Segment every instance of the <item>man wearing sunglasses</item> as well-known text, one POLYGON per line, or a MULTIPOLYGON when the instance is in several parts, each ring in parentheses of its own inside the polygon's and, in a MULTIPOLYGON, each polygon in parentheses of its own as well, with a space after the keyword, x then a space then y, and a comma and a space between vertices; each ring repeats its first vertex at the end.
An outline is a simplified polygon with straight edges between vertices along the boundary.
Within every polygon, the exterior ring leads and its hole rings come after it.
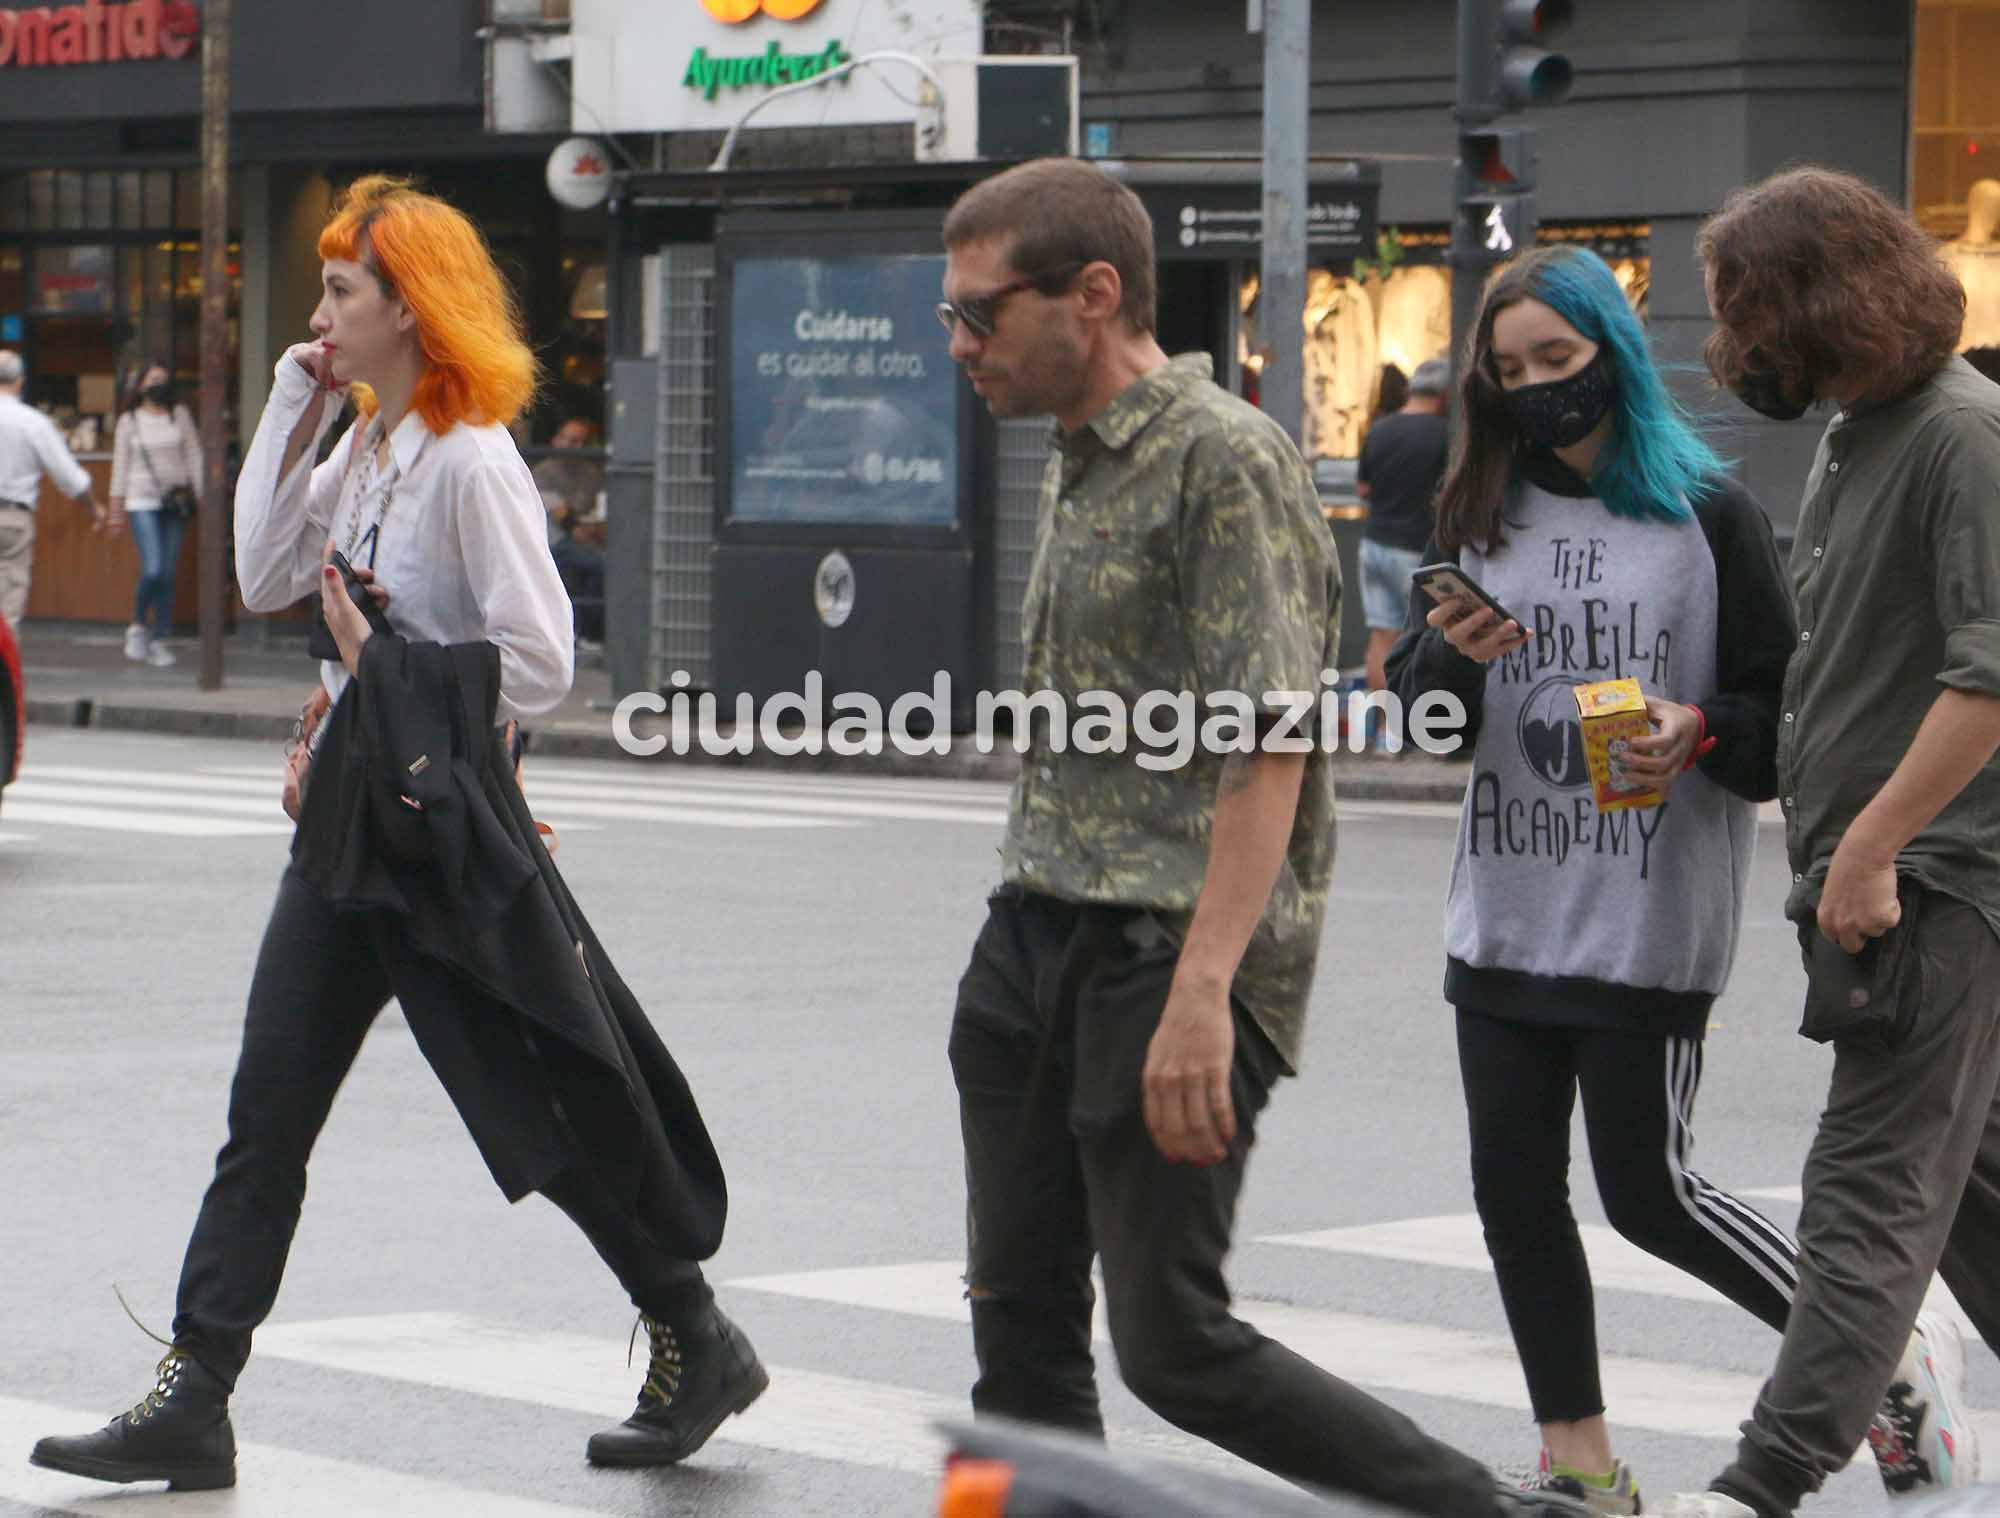
POLYGON ((1014 168, 969 190, 947 217, 943 320, 955 359, 996 416, 1051 416, 1056 424, 1022 619, 1024 692, 1051 692, 1075 715, 1084 692, 1112 692, 1131 713, 1147 693, 1242 694, 1240 744, 1194 744, 1184 764, 1158 769, 1156 752, 1089 753, 1053 742, 1045 713, 1032 721, 989 915, 960 984, 950 1040, 966 1156, 975 1410, 1102 1435, 1091 1350, 1093 1254, 1101 1256, 1111 1337, 1126 1382, 1159 1415, 1281 1476, 1440 1516, 1566 1508, 1564 1498, 1501 1492, 1482 1466, 1233 1317, 1222 1271, 1257 1115, 1277 1079, 1296 1068, 1334 855, 1330 766, 1309 722, 1288 745, 1262 742, 1289 708, 1281 692, 1315 692, 1338 659, 1339 563, 1307 466, 1279 426, 1215 385, 1206 354, 1169 359, 1155 340, 1156 283, 1150 218, 1133 193, 1083 161, 1046 159, 1014 168))

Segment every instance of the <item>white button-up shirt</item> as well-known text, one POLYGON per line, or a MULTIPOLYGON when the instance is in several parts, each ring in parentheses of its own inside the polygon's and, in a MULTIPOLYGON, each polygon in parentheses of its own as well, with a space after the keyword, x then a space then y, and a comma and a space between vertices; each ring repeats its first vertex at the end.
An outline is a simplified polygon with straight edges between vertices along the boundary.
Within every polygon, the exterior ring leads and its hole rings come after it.
POLYGON ((89 475, 71 454, 51 420, 12 394, 0 394, 0 501, 12 501, 33 508, 39 496, 42 475, 46 473, 65 494, 80 500, 92 490, 89 475))
MULTIPOLYGON (((499 425, 456 424, 440 437, 412 410, 391 434, 389 463, 375 466, 380 418, 363 423, 358 448, 346 438, 316 469, 310 462, 338 410, 329 400, 312 448, 280 479, 285 444, 315 394, 313 379, 289 356, 280 358, 267 404, 239 474, 234 509, 237 574, 245 604, 253 611, 275 612, 319 591, 323 547, 329 536, 358 568, 370 568, 389 595, 388 618, 398 634, 415 641, 494 643, 500 655, 499 720, 546 711, 560 703, 574 678, 572 608, 549 550, 542 498, 508 431, 499 425)), ((337 700, 349 678, 340 663, 323 664, 323 682, 337 700)))

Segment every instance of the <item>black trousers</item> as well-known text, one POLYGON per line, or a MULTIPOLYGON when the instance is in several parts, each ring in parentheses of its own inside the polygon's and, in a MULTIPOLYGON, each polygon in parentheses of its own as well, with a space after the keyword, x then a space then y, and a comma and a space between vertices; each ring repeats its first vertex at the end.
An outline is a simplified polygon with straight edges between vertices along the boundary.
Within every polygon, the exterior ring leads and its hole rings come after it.
POLYGON ((1143 1125, 1141 1070, 1174 973, 1178 949, 1143 909, 1076 905, 1010 890, 997 894, 960 985, 948 1050, 960 1097, 968 1192, 969 1282, 978 1377, 971 1396, 976 1410, 1102 1435, 1091 1345, 1093 1255, 1102 1259, 1110 1334, 1126 1384, 1163 1418, 1285 1478, 1453 1518, 1491 1509, 1493 1480, 1479 1463, 1423 1434, 1409 1418, 1318 1368, 1234 1316, 1223 1270, 1257 1117, 1283 1064, 1252 1020, 1238 1008, 1232 1093, 1239 1132, 1224 1162, 1204 1168, 1166 1162, 1143 1125))
POLYGON ((1703 1047, 1700 1039, 1530 1023, 1460 1009, 1457 1020, 1459 1055, 1469 1117, 1475 1199, 1537 1422, 1575 1421, 1604 1413, 1590 1276, 1569 1201, 1570 1125, 1577 1093, 1582 1094, 1591 1161, 1608 1221, 1629 1242, 1697 1277, 1781 1333, 1798 1280, 1798 1249, 1793 1240, 1756 1210, 1715 1187, 1693 1169, 1693 1109, 1701 1075, 1703 1047))
MULTIPOLYGON (((308 1157, 370 1026, 391 995, 397 997, 420 1050, 464 1049, 465 1040, 442 1038, 447 1020, 476 1018, 516 1025, 516 1014, 409 947, 397 923, 387 915, 340 913, 295 875, 287 873, 280 886, 254 974, 228 1113, 228 1135, 195 1224, 180 1278, 173 1341, 233 1388, 250 1352, 252 1334, 273 1308, 303 1203, 308 1157)), ((642 1312, 672 1318, 705 1306, 710 1294, 697 1264, 661 1254, 635 1217, 606 1193, 580 1151, 542 1192, 577 1223, 642 1312)))

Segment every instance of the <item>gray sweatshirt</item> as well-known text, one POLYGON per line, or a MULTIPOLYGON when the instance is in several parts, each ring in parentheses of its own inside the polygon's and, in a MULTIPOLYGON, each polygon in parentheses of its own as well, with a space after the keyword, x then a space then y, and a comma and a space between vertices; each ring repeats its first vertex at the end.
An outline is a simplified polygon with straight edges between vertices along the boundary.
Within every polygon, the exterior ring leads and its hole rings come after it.
POLYGON ((1733 484, 1720 487, 1684 522, 1615 517, 1599 500, 1521 481, 1502 544, 1489 554, 1467 547, 1461 565, 1535 634, 1526 647, 1484 667, 1471 663, 1418 621, 1392 655, 1391 681, 1406 701, 1425 688, 1455 689, 1473 710, 1476 737, 1446 911, 1447 999, 1461 1007, 1533 1021, 1699 1035, 1733 964, 1756 833, 1755 799, 1772 794, 1775 708, 1792 637, 1789 599, 1762 511, 1733 484), (1675 783, 1664 806, 1598 813, 1591 795, 1573 686, 1621 677, 1635 677, 1646 694, 1701 708, 1717 748, 1675 783))

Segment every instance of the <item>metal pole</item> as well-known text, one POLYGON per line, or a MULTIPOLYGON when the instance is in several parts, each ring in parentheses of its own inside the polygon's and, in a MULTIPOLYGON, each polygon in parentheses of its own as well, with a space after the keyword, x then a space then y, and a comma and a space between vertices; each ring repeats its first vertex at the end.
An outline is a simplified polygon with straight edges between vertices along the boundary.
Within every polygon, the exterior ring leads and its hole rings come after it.
POLYGON ((1264 76, 1264 145, 1262 241, 1259 306, 1260 342, 1266 357, 1259 384, 1261 406, 1297 443, 1303 443, 1303 363, 1307 257, 1307 147, 1310 101, 1310 0, 1263 0, 1264 76))
POLYGON ((199 326, 200 425, 205 466, 199 518, 199 625, 201 648, 200 689, 215 690, 223 685, 224 600, 227 593, 226 558, 229 537, 225 507, 225 382, 229 289, 227 269, 231 12, 233 0, 206 0, 203 15, 202 86, 202 283, 199 326))

